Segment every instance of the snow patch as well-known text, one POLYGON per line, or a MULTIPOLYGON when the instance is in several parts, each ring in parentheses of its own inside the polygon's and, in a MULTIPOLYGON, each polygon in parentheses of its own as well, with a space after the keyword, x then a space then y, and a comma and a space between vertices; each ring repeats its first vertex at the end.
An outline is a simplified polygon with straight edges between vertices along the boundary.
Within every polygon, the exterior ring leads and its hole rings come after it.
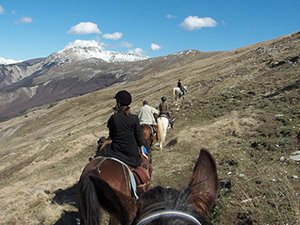
POLYGON ((148 56, 144 56, 131 53, 124 53, 105 50, 104 50, 99 46, 69 46, 53 55, 55 58, 64 59, 63 63, 67 59, 78 59, 80 60, 85 59, 96 58, 101 59, 107 62, 130 62, 144 60, 149 58, 148 56))
POLYGON ((0 57, 0 65, 6 65, 18 63, 23 61, 24 60, 19 60, 7 59, 0 57))

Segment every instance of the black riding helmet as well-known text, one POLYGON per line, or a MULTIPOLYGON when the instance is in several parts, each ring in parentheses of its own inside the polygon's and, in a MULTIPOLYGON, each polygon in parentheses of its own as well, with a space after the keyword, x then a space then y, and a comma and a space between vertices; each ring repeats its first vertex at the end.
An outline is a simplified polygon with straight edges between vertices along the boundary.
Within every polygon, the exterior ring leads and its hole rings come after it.
POLYGON ((119 102, 121 106, 127 106, 131 104, 132 98, 130 93, 125 90, 121 90, 123 91, 120 91, 116 94, 114 98, 118 101, 116 102, 119 102))
POLYGON ((164 97, 161 97, 161 99, 164 103, 166 101, 166 97, 162 96, 164 97))
POLYGON ((147 102, 149 101, 145 100, 143 101, 143 105, 145 105, 149 103, 147 102))

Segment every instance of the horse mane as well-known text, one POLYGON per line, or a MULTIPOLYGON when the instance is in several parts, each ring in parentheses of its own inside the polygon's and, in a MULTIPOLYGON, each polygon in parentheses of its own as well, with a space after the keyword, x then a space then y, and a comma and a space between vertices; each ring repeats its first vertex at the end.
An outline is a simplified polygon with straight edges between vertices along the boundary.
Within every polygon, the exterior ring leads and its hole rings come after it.
MULTIPOLYGON (((188 213, 198 219, 199 222, 203 225, 211 225, 211 223, 205 219, 202 215, 197 212, 194 207, 189 201, 189 199, 191 192, 189 188, 184 189, 180 191, 172 188, 166 188, 159 186, 154 187, 156 188, 151 189, 140 196, 140 207, 141 211, 139 213, 138 217, 149 212, 163 209, 164 210, 176 210, 188 213)), ((187 221, 179 218, 175 218, 168 221, 164 221, 163 225, 165 224, 188 225, 187 221)))

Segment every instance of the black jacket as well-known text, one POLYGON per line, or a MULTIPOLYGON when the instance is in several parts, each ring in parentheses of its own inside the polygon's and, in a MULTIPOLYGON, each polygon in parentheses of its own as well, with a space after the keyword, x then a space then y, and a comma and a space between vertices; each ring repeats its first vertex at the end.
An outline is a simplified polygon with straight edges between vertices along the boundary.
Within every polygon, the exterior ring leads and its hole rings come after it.
POLYGON ((114 157, 133 167, 137 167, 139 164, 140 156, 138 150, 138 146, 143 146, 143 141, 141 129, 139 120, 137 116, 132 114, 127 115, 122 111, 121 111, 111 116, 109 120, 107 125, 109 129, 109 136, 112 141, 111 148, 106 154, 105 156, 114 157))

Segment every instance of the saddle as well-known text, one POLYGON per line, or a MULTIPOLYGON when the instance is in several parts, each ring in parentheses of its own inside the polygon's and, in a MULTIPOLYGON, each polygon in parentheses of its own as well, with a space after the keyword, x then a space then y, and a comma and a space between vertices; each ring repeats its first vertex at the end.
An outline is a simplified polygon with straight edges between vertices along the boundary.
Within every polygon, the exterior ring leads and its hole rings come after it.
MULTIPOLYGON (((137 194, 139 195, 147 191, 150 187, 151 175, 152 171, 152 167, 149 162, 143 162, 142 165, 141 165, 136 168, 132 168, 132 170, 134 177, 136 181, 137 187, 137 194)), ((143 156, 142 158, 144 158, 143 156)))
MULTIPOLYGON (((132 172, 134 176, 137 186, 137 191, 136 191, 138 195, 145 192, 146 191, 150 188, 150 184, 152 173, 153 168, 149 161, 145 158, 146 157, 141 156, 140 164, 139 166, 135 168, 128 166, 132 172)), ((105 146, 109 145, 112 141, 103 137, 98 140, 98 146, 96 154, 95 158, 96 157, 101 155, 105 155, 105 146)))

